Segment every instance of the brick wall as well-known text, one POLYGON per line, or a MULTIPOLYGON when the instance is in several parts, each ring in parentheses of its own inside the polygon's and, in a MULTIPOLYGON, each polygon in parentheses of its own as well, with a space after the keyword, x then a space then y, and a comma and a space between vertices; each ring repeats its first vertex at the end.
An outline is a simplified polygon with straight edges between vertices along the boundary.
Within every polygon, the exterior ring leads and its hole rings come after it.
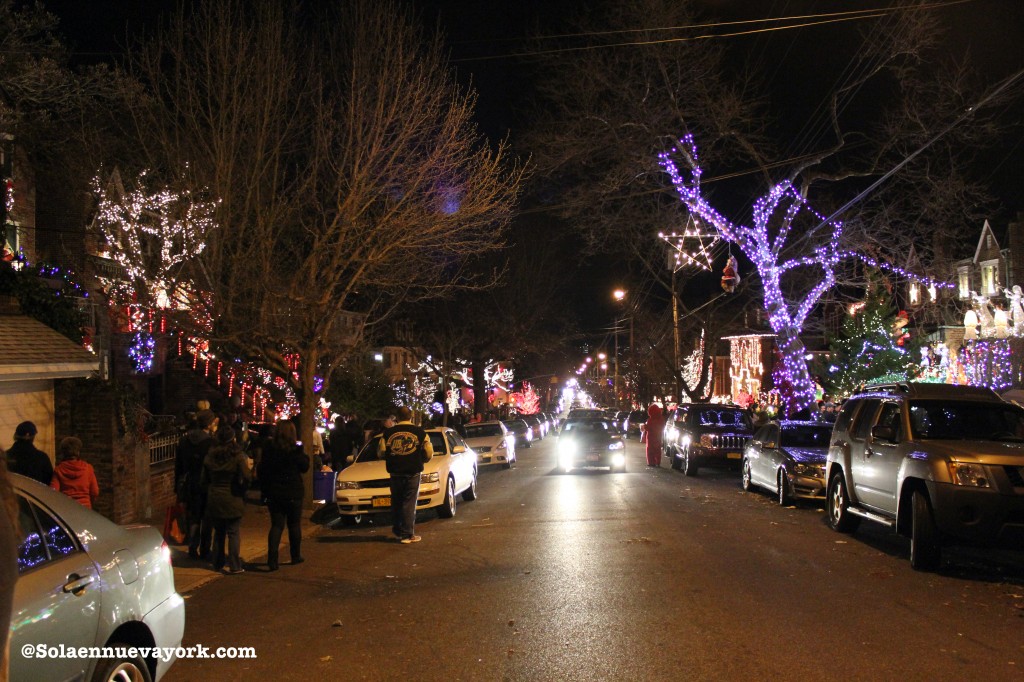
POLYGON ((55 381, 55 428, 57 441, 66 436, 76 436, 83 441, 82 458, 92 464, 95 469, 100 491, 95 507, 97 511, 118 524, 137 522, 152 516, 148 447, 144 443, 132 438, 127 439, 120 433, 117 411, 117 398, 111 385, 96 378, 55 381))

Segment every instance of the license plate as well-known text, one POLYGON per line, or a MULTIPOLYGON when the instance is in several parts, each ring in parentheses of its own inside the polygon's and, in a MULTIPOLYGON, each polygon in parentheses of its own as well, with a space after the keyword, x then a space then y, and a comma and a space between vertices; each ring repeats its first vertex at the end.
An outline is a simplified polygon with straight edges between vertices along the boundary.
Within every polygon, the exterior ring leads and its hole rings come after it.
POLYGON ((391 497, 379 497, 372 499, 372 507, 391 507, 391 497))
POLYGON ((730 459, 741 459, 742 457, 742 453, 736 452, 729 452, 731 453, 727 453, 727 458, 730 459))
POLYGON ((594 462, 601 460, 599 455, 588 455, 587 457, 587 461, 594 462))

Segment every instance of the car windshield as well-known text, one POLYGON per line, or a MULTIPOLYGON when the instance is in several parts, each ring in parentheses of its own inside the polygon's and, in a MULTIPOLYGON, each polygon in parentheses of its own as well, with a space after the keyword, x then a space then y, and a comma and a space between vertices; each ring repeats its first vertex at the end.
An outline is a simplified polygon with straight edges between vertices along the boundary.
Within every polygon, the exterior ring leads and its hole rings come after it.
POLYGON ((831 426, 826 427, 812 426, 794 426, 792 427, 784 427, 781 432, 781 445, 787 447, 828 447, 832 432, 831 426))
POLYGON ((496 424, 483 424, 479 425, 465 425, 465 438, 479 438, 500 436, 502 433, 500 426, 496 424))
MULTIPOLYGON (((371 438, 357 455, 355 462, 359 462, 378 461, 378 449, 381 436, 378 435, 371 438)), ((447 454, 443 434, 438 432, 431 432, 426 435, 428 435, 435 456, 442 456, 447 454)))
POLYGON ((912 433, 915 439, 1024 441, 1024 410, 1014 405, 989 402, 957 402, 938 400, 919 400, 911 402, 909 410, 912 433))
POLYGON ((703 410, 695 412, 695 417, 696 423, 701 426, 713 426, 747 428, 748 422, 748 418, 745 412, 739 410, 732 409, 728 410, 703 410))
POLYGON ((583 432, 601 432, 608 431, 609 427, 606 422, 598 420, 583 420, 581 421, 570 421, 565 424, 565 431, 578 433, 583 432))

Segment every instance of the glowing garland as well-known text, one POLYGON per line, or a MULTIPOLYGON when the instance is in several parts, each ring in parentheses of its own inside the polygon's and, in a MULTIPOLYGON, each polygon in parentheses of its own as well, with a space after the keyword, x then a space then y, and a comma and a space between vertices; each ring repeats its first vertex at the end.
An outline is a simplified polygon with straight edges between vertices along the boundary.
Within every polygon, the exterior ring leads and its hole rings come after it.
POLYGON ((836 268, 842 260, 857 258, 873 266, 934 287, 952 288, 952 284, 922 277, 851 251, 840 251, 839 246, 843 225, 840 221, 829 221, 811 208, 789 180, 776 184, 755 201, 752 226, 734 224, 717 211, 701 194, 700 182, 702 170, 693 136, 688 134, 680 142, 680 146, 658 157, 683 202, 694 216, 713 228, 723 239, 737 244, 756 269, 762 281, 765 307, 770 325, 777 337, 782 358, 776 372, 782 385, 787 386, 784 395, 789 413, 810 405, 814 400, 815 387, 808 370, 804 347, 800 335, 807 318, 822 297, 836 283, 836 268), (803 209, 817 218, 821 228, 827 231, 827 245, 815 247, 813 255, 782 260, 781 255, 798 216, 803 209), (816 267, 822 269, 822 279, 800 301, 786 301, 782 289, 782 276, 797 267, 816 267), (681 155, 692 170, 689 184, 685 181, 672 156, 681 155))

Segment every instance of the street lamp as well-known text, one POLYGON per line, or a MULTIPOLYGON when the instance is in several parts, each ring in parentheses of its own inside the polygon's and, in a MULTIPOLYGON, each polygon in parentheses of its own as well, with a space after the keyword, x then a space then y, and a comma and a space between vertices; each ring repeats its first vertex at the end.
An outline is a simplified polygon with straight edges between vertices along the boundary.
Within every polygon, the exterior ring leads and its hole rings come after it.
MULTIPOLYGON (((617 317, 615 321, 614 340, 615 347, 614 354, 614 371, 613 388, 615 395, 616 407, 619 403, 619 351, 618 346, 619 320, 617 317)), ((627 291, 617 287, 612 293, 613 299, 620 304, 625 300, 627 291)), ((632 348, 632 318, 630 318, 631 323, 630 332, 630 348, 632 348)))

